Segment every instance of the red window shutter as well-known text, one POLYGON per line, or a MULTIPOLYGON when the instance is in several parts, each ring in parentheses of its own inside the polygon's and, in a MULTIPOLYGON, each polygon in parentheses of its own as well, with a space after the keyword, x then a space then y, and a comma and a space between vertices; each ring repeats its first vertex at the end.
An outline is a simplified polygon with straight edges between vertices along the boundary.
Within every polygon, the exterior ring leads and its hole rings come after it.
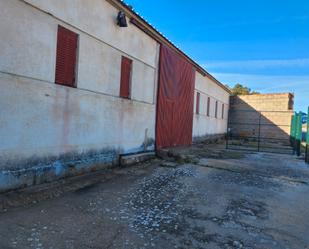
POLYGON ((207 106, 207 115, 209 118, 210 114, 210 97, 208 97, 207 106))
POLYGON ((75 33, 61 26, 58 26, 57 47, 56 64, 56 68, 55 83, 67 86, 74 87, 76 86, 76 68, 77 54, 78 38, 78 34, 75 33))
POLYGON ((217 118, 218 110, 218 101, 216 101, 215 110, 215 118, 217 118))
POLYGON ((200 94, 201 93, 197 92, 196 101, 196 114, 200 114, 200 94))
POLYGON ((132 69, 132 60, 128 58, 123 56, 122 59, 121 68, 121 72, 120 91, 120 97, 125 98, 130 98, 131 79, 132 69))
POLYGON ((222 119, 224 119, 224 104, 222 104, 222 119))

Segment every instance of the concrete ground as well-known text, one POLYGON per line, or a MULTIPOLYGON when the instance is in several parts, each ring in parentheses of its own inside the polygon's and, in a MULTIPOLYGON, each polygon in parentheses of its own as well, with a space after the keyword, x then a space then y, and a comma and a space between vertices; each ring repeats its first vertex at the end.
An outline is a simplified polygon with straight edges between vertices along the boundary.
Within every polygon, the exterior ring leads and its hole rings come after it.
POLYGON ((109 170, 82 177, 74 178, 40 186, 0 196, 0 248, 30 248, 39 249, 86 248, 204 248, 217 249, 221 248, 292 249, 309 249, 309 168, 300 160, 290 155, 284 155, 227 151, 222 148, 201 144, 188 148, 181 148, 161 153, 164 159, 157 159, 128 168, 109 170))

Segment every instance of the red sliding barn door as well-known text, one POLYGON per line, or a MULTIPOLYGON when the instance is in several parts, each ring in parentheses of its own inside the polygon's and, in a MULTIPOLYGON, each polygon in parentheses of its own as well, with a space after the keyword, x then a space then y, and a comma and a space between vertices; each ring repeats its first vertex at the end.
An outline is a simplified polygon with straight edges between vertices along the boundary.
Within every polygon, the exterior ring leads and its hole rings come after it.
POLYGON ((161 45, 160 58, 160 69, 158 95, 157 108, 156 137, 156 145, 157 149, 176 146, 187 145, 192 145, 192 139, 193 115, 195 75, 195 68, 183 58, 165 45, 161 45))

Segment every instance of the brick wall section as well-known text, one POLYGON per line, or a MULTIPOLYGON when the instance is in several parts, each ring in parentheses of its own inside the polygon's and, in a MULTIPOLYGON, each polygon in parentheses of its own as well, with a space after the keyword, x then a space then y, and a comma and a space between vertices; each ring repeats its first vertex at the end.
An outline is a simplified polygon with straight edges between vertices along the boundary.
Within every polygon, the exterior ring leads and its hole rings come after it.
POLYGON ((233 135, 251 137, 258 137, 260 132, 260 137, 282 139, 289 139, 291 119, 293 113, 294 95, 290 93, 281 93, 279 94, 260 94, 254 95, 232 96, 230 101, 231 105, 229 128, 231 128, 231 132, 233 135), (258 126, 260 122, 262 126, 258 126))

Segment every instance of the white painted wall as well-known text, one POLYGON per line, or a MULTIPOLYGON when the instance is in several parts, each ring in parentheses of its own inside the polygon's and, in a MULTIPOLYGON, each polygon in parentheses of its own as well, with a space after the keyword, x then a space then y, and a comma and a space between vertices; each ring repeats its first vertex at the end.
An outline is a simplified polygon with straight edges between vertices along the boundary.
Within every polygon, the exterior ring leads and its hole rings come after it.
POLYGON ((229 93, 221 87, 216 84, 213 80, 206 76, 202 76, 199 72, 196 72, 195 93, 194 108, 193 131, 193 137, 201 137, 209 135, 213 135, 222 134, 226 133, 227 127, 228 118, 229 98, 229 93), (196 115, 197 96, 197 92, 201 93, 200 94, 200 113, 196 115), (207 116, 207 100, 210 96, 210 109, 209 116, 207 116), (215 116, 215 111, 216 101, 218 101, 218 106, 217 119, 215 116), (224 115, 222 120, 222 105, 224 105, 224 115))
MULTIPOLYGON (((117 149, 121 154, 140 150, 145 138, 155 139, 155 121, 159 44, 129 22, 129 28, 119 28, 114 22, 119 11, 103 0, 43 0, 0 0, 1 13, 0 18, 0 107, 0 163, 9 160, 18 160, 35 156, 45 157, 74 152, 80 153, 107 148, 117 149), (57 32, 59 24, 79 34, 77 89, 54 85, 55 75, 57 32), (130 57, 133 61, 132 90, 132 100, 119 99, 121 59, 123 55, 130 57)), ((201 92, 201 114, 194 116, 193 137, 226 132, 227 111, 224 120, 220 119, 221 103, 228 105, 228 93, 209 79, 197 73, 196 78, 196 91, 201 92), (206 117, 206 96, 211 96, 212 106, 210 117, 206 117), (219 100, 218 119, 214 118, 214 100, 219 100)))
POLYGON ((148 129, 148 136, 154 139, 154 125, 155 107, 150 104, 146 104, 134 101, 129 101, 87 91, 40 82, 35 80, 0 74, 0 83, 1 87, 0 100, 1 111, 0 116, 1 123, 0 132, 1 141, 0 146, 0 153, 3 160, 4 155, 7 159, 20 159, 24 157, 58 155, 72 151, 80 153, 92 150, 110 148, 128 152, 139 148, 145 139, 145 130, 148 129))
POLYGON ((0 70, 4 72, 8 72, 24 76, 31 77, 45 81, 54 82, 55 76, 55 56, 57 36, 57 22, 46 15, 30 7, 18 0, 5 1, 1 0, 0 5, 1 12, 0 19, 0 55, 0 70))
POLYGON ((27 2, 34 5, 43 10, 81 30, 86 32, 96 38, 109 44, 133 57, 135 57, 156 68, 156 42, 150 37, 146 35, 140 30, 136 28, 128 22, 129 28, 121 28, 116 25, 115 24, 118 11, 105 0, 93 0, 89 1, 81 0, 24 0, 27 2))
POLYGON ((124 153, 140 150, 145 138, 146 129, 148 139, 155 139, 155 103, 157 86, 156 82, 157 76, 159 45, 147 35, 131 24, 128 28, 120 28, 115 25, 115 21, 118 11, 103 0, 81 1, 61 0, 27 1, 37 6, 36 8, 20 0, 0 1, 1 14, 0 19, 0 104, 1 108, 0 113, 0 159, 4 161, 19 159, 35 156, 56 156, 70 152, 82 152, 112 148, 124 153), (55 76, 57 29, 59 24, 79 34, 77 89, 65 87, 54 84, 55 76), (119 99, 121 55, 129 56, 133 61, 132 90, 132 100, 119 99), (40 8, 52 13, 54 17, 45 13, 40 8))

